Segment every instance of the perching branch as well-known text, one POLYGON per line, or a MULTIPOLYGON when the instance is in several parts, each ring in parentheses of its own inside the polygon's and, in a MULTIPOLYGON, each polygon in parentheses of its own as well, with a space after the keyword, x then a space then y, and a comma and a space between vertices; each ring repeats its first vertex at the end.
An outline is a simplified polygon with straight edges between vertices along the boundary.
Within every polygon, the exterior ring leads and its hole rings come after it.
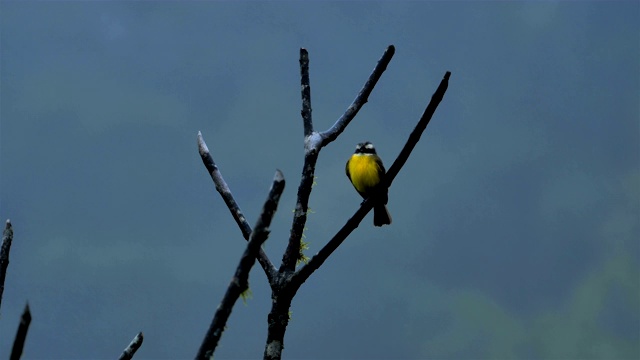
MULTIPOLYGON (((365 200, 357 211, 328 243, 315 255, 310 259, 308 263, 299 269, 291 280, 291 285, 297 288, 308 279, 311 274, 321 266, 324 262, 359 224, 366 215, 373 208, 373 202, 371 198, 365 200)), ((437 107, 441 101, 448 87, 448 81, 451 74, 448 70, 439 86, 433 95, 421 118, 409 137, 405 145, 385 176, 384 180, 385 186, 380 190, 383 190, 389 187, 400 170, 407 160, 433 115, 437 107)))
POLYGON ((5 227, 2 238, 2 244, 0 250, 0 304, 1 306, 7 268, 9 263, 9 255, 13 237, 13 231, 11 223, 7 218, 5 227))
POLYGON ((27 303, 21 317, 19 326, 16 335, 10 357, 11 360, 17 360, 21 357, 26 339, 27 334, 30 323, 32 318, 30 312, 29 307, 27 303))
POLYGON ((305 139, 305 156, 301 180, 298 190, 296 206, 288 244, 279 272, 284 273, 292 273, 300 256, 300 242, 307 217, 308 203, 314 178, 316 162, 321 148, 334 141, 356 115, 365 103, 395 53, 395 47, 391 44, 385 51, 369 78, 350 106, 331 128, 321 133, 314 132, 311 116, 311 106, 308 61, 308 54, 305 48, 300 50, 301 81, 302 89, 302 111, 305 139))
MULTIPOLYGON (((227 184, 223 178, 217 166, 214 161, 200 131, 198 132, 197 139, 199 152, 203 162, 209 173, 214 183, 217 190, 225 202, 242 233, 245 240, 249 240, 252 230, 245 217, 235 200, 227 184)), ((263 250, 259 249, 257 259, 264 271, 270 283, 271 283, 277 271, 275 267, 263 250)))
POLYGON ((254 263, 261 246, 268 237, 269 233, 269 227, 276 211, 279 200, 285 185, 285 181, 282 173, 277 170, 267 199, 249 240, 247 247, 241 259, 236 271, 218 308, 197 355, 195 359, 207 359, 211 358, 221 336, 227 321, 234 305, 241 293, 248 289, 248 278, 250 270, 254 263))
POLYGON ((124 351, 120 357, 119 360, 131 360, 135 354, 142 344, 143 340, 144 340, 143 333, 139 332, 134 338, 132 341, 124 351))

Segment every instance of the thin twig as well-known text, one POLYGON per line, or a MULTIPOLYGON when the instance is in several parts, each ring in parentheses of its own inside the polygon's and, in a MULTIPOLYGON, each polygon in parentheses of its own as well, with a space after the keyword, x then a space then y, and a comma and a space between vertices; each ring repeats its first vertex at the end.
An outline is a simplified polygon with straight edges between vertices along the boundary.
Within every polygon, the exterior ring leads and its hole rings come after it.
MULTIPOLYGON (((321 266, 324 262, 359 224, 366 215, 373 208, 373 202, 368 199, 362 203, 360 208, 356 212, 326 245, 303 266, 297 271, 291 279, 290 284, 296 288, 306 281, 311 274, 321 266)), ((386 187, 380 190, 384 190, 389 187, 400 170, 407 160, 413 149, 419 140, 446 91, 448 86, 448 81, 451 73, 447 71, 439 86, 433 95, 421 118, 409 137, 405 145, 387 173, 384 179, 386 187)))
MULTIPOLYGON (((215 163, 203 138, 201 132, 198 132, 197 139, 199 152, 203 162, 209 173, 215 185, 216 189, 223 199, 240 229, 245 240, 249 240, 252 230, 245 217, 235 200, 219 169, 215 163)), ((264 271, 270 283, 272 282, 276 274, 277 270, 264 251, 259 249, 257 259, 264 271)))
POLYGON ((1 249, 0 250, 0 304, 1 306, 7 269, 9 262, 9 255, 13 237, 13 231, 11 223, 9 219, 6 220, 5 228, 3 232, 1 249))
POLYGON ((301 47, 300 52, 301 83, 301 88, 302 106, 301 115, 303 119, 304 132, 304 136, 310 136, 313 132, 313 125, 311 113, 312 113, 309 74, 309 59, 307 50, 301 47))
POLYGON ((320 134, 322 138, 322 145, 325 146, 336 139, 344 130, 349 123, 357 114, 364 104, 368 102, 368 98, 376 84, 386 69, 392 58, 395 52, 395 48, 393 45, 389 45, 375 67, 369 78, 350 106, 349 106, 345 112, 336 122, 332 127, 320 134))
POLYGON ((269 228, 285 185, 285 181, 282 172, 277 170, 267 199, 249 240, 247 247, 242 257, 234 275, 220 304, 217 309, 210 326, 197 355, 195 359, 208 359, 212 357, 233 307, 241 293, 245 291, 248 287, 248 278, 251 268, 255 262, 256 255, 261 246, 268 237, 269 233, 269 228))
POLYGON ((27 335, 29 326, 32 318, 31 317, 30 311, 28 303, 27 303, 21 317, 19 325, 14 342, 10 357, 11 360, 18 360, 22 355, 23 350, 27 335))
POLYGON ((301 81, 302 87, 302 114, 305 132, 305 156, 301 180, 298 190, 296 207, 288 245, 283 257, 282 264, 279 271, 283 273, 292 273, 300 256, 300 242, 307 218, 308 204, 315 173, 315 167, 320 150, 338 137, 367 101, 369 96, 395 53, 395 47, 391 44, 385 51, 368 79, 352 103, 331 128, 319 134, 312 132, 313 126, 311 118, 311 109, 310 90, 308 75, 308 52, 304 49, 300 50, 301 81), (305 89, 309 89, 306 93, 305 89))
POLYGON ((217 190, 221 196, 239 227, 245 240, 249 239, 251 232, 251 228, 234 198, 227 184, 213 159, 200 131, 198 132, 197 139, 199 153, 203 162, 211 177, 217 190))
POLYGON ((120 360, 131 360, 135 354, 142 344, 144 339, 143 334, 142 332, 139 332, 134 338, 128 346, 123 352, 119 359, 120 360))

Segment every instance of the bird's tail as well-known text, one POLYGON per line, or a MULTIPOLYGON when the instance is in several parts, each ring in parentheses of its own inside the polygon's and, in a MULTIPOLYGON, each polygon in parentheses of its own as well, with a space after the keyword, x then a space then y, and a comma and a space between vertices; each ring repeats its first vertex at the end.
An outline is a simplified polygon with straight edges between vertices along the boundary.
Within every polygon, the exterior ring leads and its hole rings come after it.
POLYGON ((390 215, 385 205, 384 204, 374 205, 374 226, 381 227, 379 226, 387 225, 391 224, 392 220, 390 215))

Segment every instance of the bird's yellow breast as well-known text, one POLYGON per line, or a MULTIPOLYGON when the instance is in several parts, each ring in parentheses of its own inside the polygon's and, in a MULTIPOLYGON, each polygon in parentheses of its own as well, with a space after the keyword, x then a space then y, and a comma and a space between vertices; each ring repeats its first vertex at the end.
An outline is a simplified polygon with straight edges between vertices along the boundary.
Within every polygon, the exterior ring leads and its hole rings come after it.
POLYGON ((381 172, 379 167, 375 159, 375 155, 365 154, 353 154, 347 166, 351 181, 357 191, 362 194, 366 194, 370 190, 376 186, 380 182, 381 172))

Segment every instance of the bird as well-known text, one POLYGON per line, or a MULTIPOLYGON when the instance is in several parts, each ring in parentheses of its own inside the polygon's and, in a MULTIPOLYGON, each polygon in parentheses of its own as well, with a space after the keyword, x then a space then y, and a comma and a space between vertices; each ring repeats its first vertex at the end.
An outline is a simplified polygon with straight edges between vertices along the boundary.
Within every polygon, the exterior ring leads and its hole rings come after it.
POLYGON ((373 221, 375 226, 379 227, 385 225, 391 224, 392 220, 386 206, 388 199, 388 189, 377 190, 386 172, 381 158, 377 154, 374 145, 369 141, 358 143, 354 153, 347 162, 345 168, 346 174, 356 191, 365 199, 373 195, 377 196, 373 207, 374 213, 373 221))

